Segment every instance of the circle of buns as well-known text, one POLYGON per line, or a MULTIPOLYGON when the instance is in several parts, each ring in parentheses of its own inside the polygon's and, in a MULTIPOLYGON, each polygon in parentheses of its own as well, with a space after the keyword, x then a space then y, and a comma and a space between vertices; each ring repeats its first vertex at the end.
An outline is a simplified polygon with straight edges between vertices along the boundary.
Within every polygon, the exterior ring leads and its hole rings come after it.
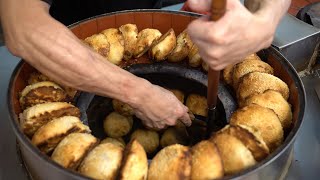
MULTIPOLYGON (((20 93, 20 104, 23 111, 20 115, 21 130, 30 138, 32 143, 44 154, 50 156, 52 160, 63 167, 80 173, 85 176, 95 179, 174 179, 218 179, 226 175, 234 174, 253 166, 264 159, 282 144, 285 132, 289 130, 292 124, 292 117, 291 106, 288 102, 289 89, 286 83, 274 75, 274 70, 270 65, 260 59, 255 53, 245 58, 242 62, 226 67, 223 72, 224 82, 235 91, 240 108, 234 112, 230 119, 230 124, 215 133, 207 140, 203 139, 193 146, 189 146, 190 138, 185 126, 179 121, 176 126, 170 127, 161 133, 151 130, 142 128, 133 130, 133 120, 134 110, 128 105, 116 99, 112 101, 114 111, 107 115, 103 124, 107 138, 101 141, 92 135, 89 127, 80 121, 80 110, 72 104, 72 99, 77 95, 77 90, 55 83, 48 77, 38 72, 31 73, 28 81, 29 85, 20 93), (151 154, 155 154, 150 164, 147 157, 151 154), (129 142, 124 141, 124 136, 129 136, 129 142)), ((110 28, 86 38, 82 42, 104 57, 106 61, 121 66, 122 61, 128 61, 145 55, 149 57, 150 62, 166 60, 175 63, 186 60, 190 67, 200 67, 203 71, 208 71, 208 65, 202 61, 197 48, 193 43, 185 30, 176 37, 173 28, 163 35, 159 30, 149 28, 138 31, 136 24, 125 24, 118 28, 110 28)), ((187 96, 179 90, 169 89, 181 102, 186 104, 192 114, 207 117, 207 109, 206 98, 197 94, 191 94, 187 96)))

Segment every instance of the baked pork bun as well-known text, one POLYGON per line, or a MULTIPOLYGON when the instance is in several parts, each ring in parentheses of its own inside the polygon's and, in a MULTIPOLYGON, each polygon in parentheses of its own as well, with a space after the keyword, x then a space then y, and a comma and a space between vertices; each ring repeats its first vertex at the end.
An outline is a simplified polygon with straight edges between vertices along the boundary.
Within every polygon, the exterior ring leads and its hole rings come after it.
POLYGON ((132 107, 131 107, 127 104, 115 99, 113 99, 112 102, 113 108, 114 110, 122 115, 126 116, 130 116, 134 115, 134 111, 133 111, 132 107))
POLYGON ((161 137, 160 142, 161 147, 163 147, 163 148, 167 146, 175 144, 188 145, 189 141, 187 132, 185 128, 172 127, 168 127, 164 132, 161 137))
POLYGON ((163 35, 157 40, 153 43, 149 51, 149 55, 150 59, 157 61, 162 61, 166 59, 176 46, 176 38, 175 33, 173 29, 170 29, 168 32, 163 35))
POLYGON ((268 90, 261 94, 253 95, 252 97, 248 98, 244 101, 243 106, 246 106, 252 104, 256 104, 273 110, 277 115, 284 129, 285 130, 286 130, 290 129, 292 122, 292 113, 290 104, 287 102, 279 92, 272 90, 268 90))
POLYGON ((249 149, 237 138, 224 132, 217 132, 217 133, 213 135, 209 140, 216 144, 220 153, 223 164, 225 174, 229 175, 237 173, 252 166, 256 164, 256 161, 253 156, 249 149))
POLYGON ((124 43, 124 57, 122 57, 126 60, 130 60, 132 57, 134 53, 135 48, 137 41, 138 29, 136 25, 134 24, 126 24, 119 27, 119 31, 120 31, 123 37, 124 43))
POLYGON ((71 133, 62 140, 54 150, 52 156, 51 154, 51 159, 57 163, 65 168, 76 170, 85 156, 86 156, 88 152, 94 148, 97 145, 98 141, 95 137, 90 134, 86 133, 71 133))
POLYGON ((207 180, 212 179, 218 179, 223 177, 224 175, 224 170, 222 160, 219 152, 218 149, 214 143, 210 141, 206 140, 204 140, 192 147, 192 164, 191 175, 191 179, 207 180))
POLYGON ((179 62, 183 60, 187 57, 189 52, 191 49, 193 45, 193 43, 188 35, 186 29, 177 36, 177 42, 176 46, 173 50, 168 57, 168 61, 171 62, 179 62))
POLYGON ((20 115, 20 123, 22 131, 28 136, 31 137, 39 128, 47 123, 52 120, 63 116, 71 116, 80 117, 80 110, 76 107, 71 104, 64 102, 50 102, 48 103, 38 104, 29 108, 25 109, 20 115))
POLYGON ((118 29, 114 28, 110 28, 102 31, 101 33, 106 36, 106 38, 110 45, 108 54, 106 57, 107 60, 114 64, 119 65, 123 58, 124 54, 124 42, 123 37, 121 33, 118 29))
POLYGON ((157 149, 159 145, 159 136, 157 132, 153 130, 143 129, 136 129, 131 135, 131 141, 135 139, 142 145, 147 153, 150 154, 154 153, 157 149))
POLYGON ((30 107, 34 105, 49 102, 60 102, 67 101, 67 95, 65 91, 57 84, 53 82, 45 81, 41 82, 26 86, 21 93, 21 95, 19 101, 22 108, 23 109, 27 108, 25 107, 30 107))
MULTIPOLYGON (((255 67, 257 66, 250 67, 250 63, 249 62, 253 61, 254 62, 260 61, 261 63, 261 60, 258 55, 254 53, 255 54, 251 54, 244 58, 244 59, 242 62, 245 62, 245 63, 239 66, 247 66, 248 68, 248 69, 241 67, 237 67, 238 69, 240 68, 240 70, 235 70, 237 71, 235 76, 237 82, 233 82, 234 71, 234 67, 235 67, 239 64, 241 64, 241 62, 239 63, 232 65, 227 66, 223 71, 223 78, 227 85, 233 86, 235 83, 237 88, 238 84, 238 81, 241 80, 240 75, 241 77, 250 72, 254 72, 256 70, 259 72, 264 72, 263 69, 264 69, 266 64, 262 62, 262 67, 255 67), (249 64, 249 68, 248 65, 249 64)), ((267 70, 269 70, 269 67, 267 67, 267 70)), ((272 72, 271 74, 273 74, 272 72)), ((273 73, 273 70, 272 71, 273 73)))
POLYGON ((246 59, 243 60, 261 60, 259 56, 255 53, 251 54, 244 58, 246 59))
POLYGON ((240 82, 237 90, 237 94, 238 100, 241 106, 241 103, 246 100, 245 99, 256 94, 260 94, 266 91, 267 90, 274 90, 280 92, 283 97, 287 100, 289 96, 289 89, 287 85, 287 84, 277 77, 270 74, 258 72, 253 72, 245 75, 240 82))
POLYGON ((231 125, 242 125, 250 127, 259 131, 263 139, 272 153, 278 146, 280 146, 283 140, 284 136, 283 129, 280 121, 278 117, 273 110, 258 105, 252 104, 244 107, 240 109, 239 108, 236 112, 235 111, 231 117, 230 122, 231 125))
POLYGON ((260 161, 267 157, 269 154, 269 149, 263 139, 259 131, 248 126, 242 125, 238 125, 236 126, 232 125, 228 125, 221 130, 221 131, 228 134, 233 136, 239 139, 251 152, 256 161, 260 161))
MULTIPOLYGON (((28 79, 28 84, 30 85, 40 82, 44 81, 48 81, 53 82, 53 80, 45 75, 37 71, 31 73, 28 79)), ((70 87, 59 84, 59 85, 63 90, 64 88, 64 90, 71 99, 74 98, 77 93, 77 90, 70 87)), ((55 83, 57 84, 56 81, 55 83)))
POLYGON ((115 145, 117 145, 123 148, 125 148, 126 145, 124 140, 121 138, 114 138, 108 137, 101 141, 101 144, 106 143, 111 143, 115 145))
POLYGON ((103 143, 105 144, 100 144, 97 146, 91 151, 88 154, 84 159, 80 165, 78 171, 82 174, 93 179, 116 179, 121 164, 123 153, 123 148, 120 147, 111 143, 103 143))
POLYGON ((104 57, 107 58, 110 50, 110 44, 106 36, 102 34, 95 34, 89 37, 85 38, 84 42, 90 46, 92 48, 98 53, 104 57))
POLYGON ((138 33, 137 40, 137 44, 136 42, 134 53, 134 57, 137 58, 141 57, 144 53, 148 51, 153 43, 155 41, 160 38, 162 34, 161 33, 159 30, 155 29, 154 29, 146 28, 148 29, 144 29, 138 33))
POLYGON ((225 68, 223 71, 223 78, 226 84, 230 85, 231 87, 233 83, 232 79, 233 75, 233 71, 234 65, 230 65, 226 67, 225 68))
POLYGON ((108 137, 118 138, 127 135, 130 131, 132 127, 133 123, 133 120, 131 116, 124 116, 116 112, 112 112, 105 118, 103 126, 104 126, 104 130, 108 137))
POLYGON ((209 65, 204 61, 202 61, 202 67, 205 72, 208 72, 209 68, 209 65))
POLYGON ((41 152, 47 153, 51 152, 58 144, 62 139, 72 132, 89 133, 91 132, 88 126, 84 125, 80 120, 78 117, 70 116, 65 116, 52 120, 38 129, 35 133, 32 138, 32 143, 39 148, 41 152))
POLYGON ((179 180, 190 179, 191 174, 191 170, 192 156, 189 147, 177 144, 169 146, 168 146, 164 148, 156 154, 157 155, 153 158, 149 168, 148 175, 148 180, 168 180, 166 179, 175 180, 179 180))
POLYGON ((233 69, 233 73, 232 77, 233 79, 232 81, 234 89, 237 89, 240 79, 245 75, 251 72, 261 72, 271 74, 273 75, 274 70, 273 69, 270 65, 260 60, 256 59, 245 59, 245 60, 235 65, 233 69))
POLYGON ((39 72, 40 71, 34 71, 36 72, 32 72, 29 76, 29 77, 27 81, 29 86, 30 85, 35 84, 39 82, 46 81, 50 81, 51 83, 52 79, 51 79, 45 75, 39 72))
POLYGON ((185 97, 183 92, 179 90, 175 89, 167 89, 174 94, 181 103, 184 103, 184 97, 185 97))
POLYGON ((147 178, 148 168, 148 161, 146 153, 144 149, 140 143, 136 140, 132 140, 126 147, 124 152, 124 156, 120 170, 119 177, 120 180, 144 180, 147 178))
POLYGON ((186 105, 193 114, 198 115, 205 117, 207 117, 208 113, 207 101, 206 97, 195 94, 191 94, 187 97, 186 104, 186 105))
POLYGON ((199 67, 201 65, 202 61, 201 56, 200 56, 198 47, 197 47, 194 43, 188 54, 188 64, 192 67, 199 67))

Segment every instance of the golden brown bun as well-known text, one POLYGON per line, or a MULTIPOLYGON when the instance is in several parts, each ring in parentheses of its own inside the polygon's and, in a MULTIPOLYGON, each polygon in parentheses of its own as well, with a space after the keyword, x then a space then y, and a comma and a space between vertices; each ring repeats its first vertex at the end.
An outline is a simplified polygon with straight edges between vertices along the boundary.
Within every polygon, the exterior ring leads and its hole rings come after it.
POLYGON ((136 58, 140 57, 146 52, 149 50, 153 42, 161 37, 161 35, 162 35, 160 31, 156 29, 152 29, 146 28, 148 29, 144 29, 138 33, 137 39, 137 43, 135 47, 135 51, 134 55, 136 58))
POLYGON ((123 148, 120 147, 111 143, 103 143, 105 144, 100 144, 97 146, 91 151, 88 154, 84 159, 81 164, 78 171, 82 174, 88 177, 95 179, 108 179, 112 180, 116 179, 117 174, 119 170, 121 163, 123 154, 123 148))
POLYGON ((159 145, 159 136, 157 132, 152 130, 142 129, 136 129, 131 135, 131 140, 136 139, 144 148, 147 153, 150 154, 156 151, 159 145))
POLYGON ((233 81, 232 79, 234 89, 237 89, 239 84, 240 79, 245 75, 251 72, 261 72, 271 74, 273 75, 274 70, 273 69, 270 65, 260 60, 252 59, 246 59, 240 63, 236 64, 233 69, 233 77, 232 75, 233 81))
POLYGON ((165 130, 161 137, 160 144, 163 148, 170 145, 175 144, 188 145, 188 136, 187 132, 185 128, 169 127, 169 128, 165 130))
POLYGON ((191 153, 188 147, 183 145, 175 144, 162 149, 153 159, 150 165, 148 173, 148 180, 166 180, 168 179, 173 180, 180 180, 189 179, 191 174, 191 168, 192 158, 191 153))
POLYGON ((287 85, 287 84, 277 77, 266 73, 256 72, 251 72, 253 73, 249 73, 243 77, 239 84, 238 88, 237 93, 238 100, 240 104, 247 98, 256 94, 260 94, 266 91, 267 90, 274 90, 280 92, 285 99, 287 100, 289 96, 289 89, 287 85))
MULTIPOLYGON (((223 78, 226 83, 227 84, 231 86, 233 86, 233 79, 234 67, 238 64, 232 64, 234 65, 230 65, 226 67, 223 71, 223 78)), ((261 60, 257 54, 253 53, 255 54, 252 54, 246 57, 243 61, 251 61, 249 60, 261 61, 261 60)))
MULTIPOLYGON (((198 133, 200 133, 199 128, 207 127, 206 126, 206 122, 203 122, 205 121, 195 119, 195 116, 190 112, 188 112, 190 118, 193 124, 189 127, 188 128, 188 132, 186 125, 181 121, 177 121, 175 126, 170 126, 176 129, 176 132, 178 132, 180 137, 183 137, 189 142, 191 139, 189 132, 194 130, 195 131, 198 133)), ((163 134, 162 135, 163 137, 163 134)))
POLYGON ((51 81, 53 80, 43 74, 37 71, 34 72, 32 72, 29 77, 28 80, 28 84, 31 85, 39 82, 46 81, 51 81))
POLYGON ((218 132, 211 137, 210 141, 214 142, 218 148, 219 151, 222 159, 225 174, 233 174, 241 171, 242 170, 246 169, 256 164, 256 162, 251 152, 250 151, 240 140, 233 136, 223 132, 218 132))
POLYGON ((125 149, 124 154, 124 156, 120 170, 119 177, 120 180, 144 180, 147 178, 148 168, 148 161, 146 153, 144 149, 141 145, 137 140, 134 140, 129 143, 125 149))
POLYGON ((105 133, 110 137, 116 138, 124 136, 129 133, 131 129, 133 124, 133 120, 131 116, 129 117, 121 115, 120 114, 116 112, 112 112, 106 117, 103 124, 105 133))
POLYGON ((124 54, 124 42, 123 37, 119 30, 115 28, 110 28, 102 31, 101 33, 106 36, 106 38, 110 45, 108 54, 106 57, 107 60, 114 64, 119 65, 123 58, 124 54))
POLYGON ((123 139, 121 138, 114 138, 108 137, 101 141, 101 144, 106 143, 111 143, 119 146, 123 148, 125 148, 126 145, 123 139))
POLYGON ((208 72, 209 68, 209 65, 204 61, 202 61, 202 67, 204 71, 208 72))
POLYGON ((131 59, 134 53, 134 51, 137 41, 138 29, 136 25, 134 24, 126 24, 119 27, 119 30, 122 34, 124 41, 124 59, 127 60, 131 59))
POLYGON ((224 174, 224 170, 221 157, 219 152, 215 144, 212 142, 205 140, 200 142, 193 147, 192 148, 192 162, 191 179, 201 179, 205 180, 222 178, 224 174))
POLYGON ((233 82, 232 81, 233 71, 234 65, 230 65, 226 67, 223 71, 223 78, 226 83, 227 84, 231 86, 233 82))
POLYGON ((187 99, 186 101, 186 105, 192 113, 198 115, 202 116, 207 117, 208 113, 207 101, 206 97, 195 94, 190 94, 187 99))
POLYGON ((173 51, 171 53, 168 57, 168 61, 171 62, 179 62, 186 58, 187 57, 189 52, 193 45, 193 44, 186 30, 185 30, 177 36, 177 44, 173 51))
POLYGON ((188 54, 188 62, 191 67, 199 67, 201 65, 202 61, 201 56, 200 56, 198 47, 194 44, 193 45, 191 49, 188 54))
POLYGON ((184 103, 184 93, 182 91, 175 89, 167 89, 174 94, 180 102, 184 103))
POLYGON ((44 82, 40 82, 30 85, 26 86, 21 93, 20 99, 19 100, 20 104, 23 109, 30 107, 34 105, 49 102, 60 102, 67 101, 67 95, 65 91, 57 84, 53 82, 47 81, 42 81, 44 82))
POLYGON ((124 103, 118 100, 114 99, 112 100, 113 108, 114 110, 122 115, 126 116, 130 116, 134 115, 134 111, 133 111, 132 107, 131 107, 127 104, 124 103))
POLYGON ((268 90, 261 94, 253 95, 252 97, 248 98, 244 101, 243 106, 246 106, 251 104, 255 104, 268 108, 272 109, 278 116, 284 130, 288 130, 291 126, 292 120, 292 113, 290 104, 287 102, 279 92, 272 90, 268 90))
POLYGON ((47 153, 51 152, 58 144, 61 140, 69 134, 75 132, 85 133, 89 133, 91 132, 88 126, 84 125, 78 117, 70 116, 65 116, 52 120, 38 129, 35 133, 32 138, 32 144, 33 144, 39 148, 41 152, 47 153))
POLYGON ((84 40, 86 39, 80 39, 80 42, 84 45, 88 47, 90 47, 89 43, 86 41, 84 40))
POLYGON ((258 105, 253 104, 244 107, 240 109, 239 108, 236 112, 235 111, 231 117, 230 122, 231 125, 243 125, 248 126, 259 131, 263 139, 269 148, 271 152, 277 148, 279 146, 280 146, 283 140, 283 129, 279 119, 277 115, 271 110, 267 108, 258 105))
POLYGON ((110 44, 106 36, 102 34, 95 34, 89 37, 85 38, 84 42, 88 44, 91 47, 97 52, 104 57, 107 58, 110 50, 110 44))
POLYGON ((254 53, 252 54, 251 54, 244 58, 246 59, 243 60, 260 60, 261 61, 260 57, 255 53, 254 53))
POLYGON ((78 93, 79 92, 75 89, 70 87, 65 86, 61 86, 65 91, 71 99, 75 98, 75 97, 78 93))
POLYGON ((39 128, 47 123, 53 119, 58 118, 64 116, 73 116, 80 117, 80 110, 76 107, 68 103, 62 102, 48 102, 50 103, 45 103, 36 105, 26 109, 20 115, 20 122, 22 131, 28 136, 31 137, 39 128))
POLYGON ((58 145, 53 152, 52 157, 51 155, 52 160, 64 167, 69 169, 76 170, 76 169, 79 165, 87 153, 96 145, 97 145, 98 141, 95 137, 90 134, 84 133, 71 133, 62 140, 58 145))
MULTIPOLYGON (((175 126, 172 126, 179 129, 186 129, 186 127, 184 123, 180 121, 177 121, 175 126)), ((191 120, 193 120, 192 118, 191 120)))
POLYGON ((157 61, 161 61, 165 60, 168 56, 173 50, 176 46, 176 37, 173 29, 170 29, 167 33, 161 36, 158 40, 154 41, 149 51, 149 57, 153 60, 157 61))
MULTIPOLYGON (((29 78, 28 79, 28 84, 30 85, 40 82, 44 81, 48 81, 55 82, 52 79, 44 75, 37 71, 32 73, 31 73, 29 78)), ((77 93, 77 90, 66 86, 60 85, 59 85, 68 95, 71 99, 73 99, 77 93)))
POLYGON ((269 149, 263 139, 259 131, 248 126, 242 125, 236 125, 238 126, 231 125, 227 125, 226 127, 221 130, 221 131, 233 136, 237 138, 250 150, 256 161, 260 161, 262 160, 269 155, 269 149))

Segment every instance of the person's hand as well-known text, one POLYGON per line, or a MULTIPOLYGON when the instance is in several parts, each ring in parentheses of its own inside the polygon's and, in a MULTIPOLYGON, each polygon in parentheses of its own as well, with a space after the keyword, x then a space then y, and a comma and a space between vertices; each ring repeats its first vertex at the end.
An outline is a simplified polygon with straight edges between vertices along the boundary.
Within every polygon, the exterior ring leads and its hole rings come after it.
POLYGON ((168 126, 173 126, 179 121, 183 122, 185 125, 190 126, 191 122, 190 118, 188 114, 188 108, 181 103, 175 96, 174 94, 167 90, 159 86, 153 85, 149 83, 143 90, 141 90, 142 94, 142 98, 136 98, 134 105, 132 106, 134 110, 137 117, 142 120, 143 124, 150 128, 155 129, 162 129, 168 126))
MULTIPOLYGON (((243 6, 239 0, 227 0, 226 12, 222 18, 214 23, 208 16, 202 17, 190 23, 188 27, 188 32, 192 40, 199 48, 199 52, 203 60, 214 70, 221 70, 230 64, 234 64, 244 59, 248 55, 256 52, 271 45, 277 24, 278 20, 268 13, 263 13, 259 12, 254 14, 250 12, 243 6)), ((210 12, 211 4, 211 0, 188 0, 187 2, 190 9, 199 12, 210 12)))

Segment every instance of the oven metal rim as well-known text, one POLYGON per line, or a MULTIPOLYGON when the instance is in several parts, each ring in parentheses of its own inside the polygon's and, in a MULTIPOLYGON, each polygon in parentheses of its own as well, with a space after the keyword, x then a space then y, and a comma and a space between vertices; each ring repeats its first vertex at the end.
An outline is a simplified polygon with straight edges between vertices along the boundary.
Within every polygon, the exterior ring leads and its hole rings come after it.
MULTIPOLYGON (((294 79, 296 85, 299 93, 300 110, 298 118, 298 122, 288 135, 282 145, 265 159, 254 166, 231 176, 226 176, 222 179, 240 179, 253 174, 259 171, 273 162, 286 151, 290 148, 295 140, 298 133, 303 122, 303 117, 305 112, 306 102, 306 94, 304 86, 296 71, 290 62, 273 47, 270 47, 267 51, 273 54, 280 59, 280 62, 294 79)), ((9 83, 9 87, 7 93, 7 103, 9 112, 10 122, 17 137, 20 143, 26 147, 26 149, 35 155, 40 156, 41 159, 45 161, 51 165, 57 170, 62 173, 67 173, 70 177, 80 179, 90 179, 80 174, 64 168, 51 160, 49 157, 43 155, 20 130, 18 122, 18 117, 13 111, 13 103, 10 98, 17 95, 12 94, 11 88, 16 79, 16 75, 25 61, 21 60, 14 70, 11 76, 9 83)), ((166 10, 144 9, 140 9, 138 10, 130 10, 108 13, 88 18, 75 23, 68 26, 70 28, 92 19, 107 16, 118 14, 128 13, 143 12, 150 12, 169 13, 185 15, 196 17, 202 16, 199 14, 188 12, 166 10)))

